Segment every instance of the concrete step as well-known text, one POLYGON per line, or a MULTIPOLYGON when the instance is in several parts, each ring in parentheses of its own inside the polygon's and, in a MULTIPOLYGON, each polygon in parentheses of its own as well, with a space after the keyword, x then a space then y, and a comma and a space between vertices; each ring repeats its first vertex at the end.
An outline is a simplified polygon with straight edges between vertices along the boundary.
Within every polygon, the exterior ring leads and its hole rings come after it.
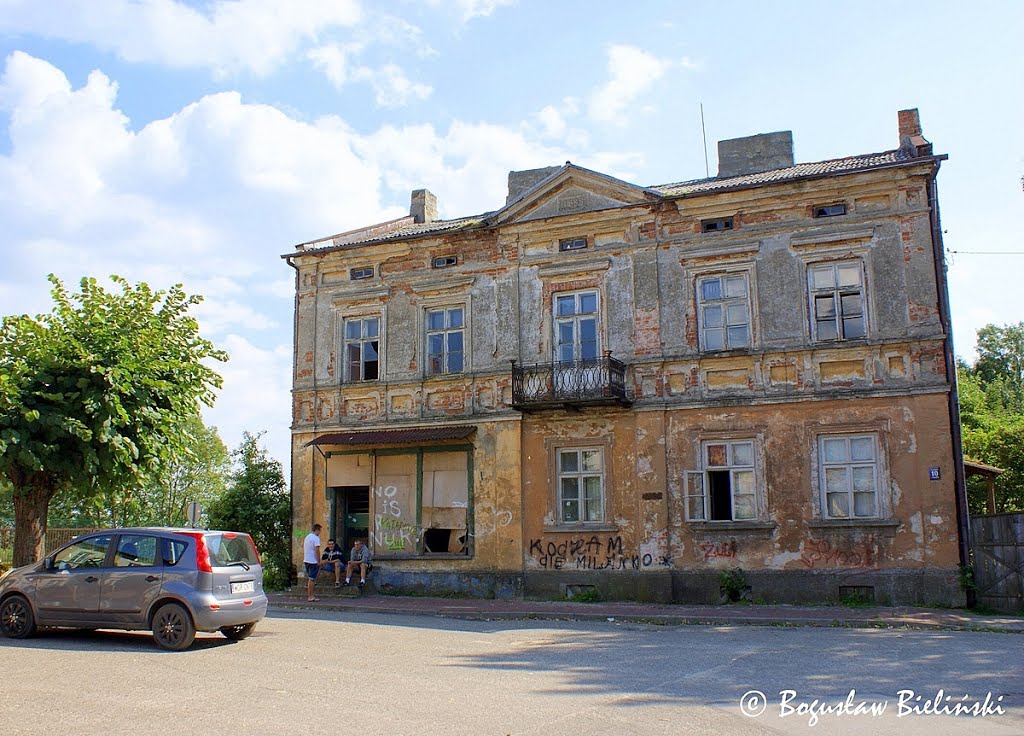
MULTIPOLYGON (((318 582, 315 588, 315 596, 321 598, 357 598, 363 595, 374 594, 376 590, 371 581, 367 583, 362 591, 355 582, 349 586, 335 587, 334 582, 318 582)), ((307 589, 304 582, 279 593, 284 596, 297 599, 306 599, 307 589)))

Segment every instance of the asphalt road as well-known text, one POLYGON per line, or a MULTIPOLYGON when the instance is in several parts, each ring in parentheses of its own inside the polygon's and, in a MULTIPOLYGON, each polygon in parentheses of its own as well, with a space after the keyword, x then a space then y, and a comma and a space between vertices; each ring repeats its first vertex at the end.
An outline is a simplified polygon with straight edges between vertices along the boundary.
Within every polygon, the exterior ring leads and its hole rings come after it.
POLYGON ((537 736, 724 734, 868 734, 1024 734, 1024 636, 1018 634, 914 631, 884 629, 658 626, 612 622, 468 621, 435 618, 299 611, 275 613, 247 640, 232 644, 218 635, 201 635, 192 649, 183 653, 161 652, 144 633, 50 631, 28 641, 0 640, 0 731, 4 734, 296 734, 469 736, 511 734, 537 736), (985 703, 1005 714, 955 716, 922 712, 931 702, 949 709, 985 703))

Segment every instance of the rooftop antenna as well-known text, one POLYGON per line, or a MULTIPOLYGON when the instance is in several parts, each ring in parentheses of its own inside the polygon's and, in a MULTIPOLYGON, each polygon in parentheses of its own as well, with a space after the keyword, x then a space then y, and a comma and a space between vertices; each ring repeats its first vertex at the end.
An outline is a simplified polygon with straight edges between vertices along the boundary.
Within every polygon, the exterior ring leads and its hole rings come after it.
POLYGON ((703 106, 702 101, 700 105, 701 122, 702 128, 702 134, 704 150, 706 177, 710 178, 708 161, 707 144, 703 106))

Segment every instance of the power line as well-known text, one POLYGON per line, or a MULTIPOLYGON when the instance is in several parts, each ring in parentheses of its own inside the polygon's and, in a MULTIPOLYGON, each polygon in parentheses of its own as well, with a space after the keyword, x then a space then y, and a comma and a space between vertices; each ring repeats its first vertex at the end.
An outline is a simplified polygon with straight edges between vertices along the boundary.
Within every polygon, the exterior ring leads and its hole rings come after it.
POLYGON ((950 250, 947 252, 951 254, 978 255, 1024 255, 1024 252, 1019 251, 1015 252, 999 251, 972 251, 950 250))

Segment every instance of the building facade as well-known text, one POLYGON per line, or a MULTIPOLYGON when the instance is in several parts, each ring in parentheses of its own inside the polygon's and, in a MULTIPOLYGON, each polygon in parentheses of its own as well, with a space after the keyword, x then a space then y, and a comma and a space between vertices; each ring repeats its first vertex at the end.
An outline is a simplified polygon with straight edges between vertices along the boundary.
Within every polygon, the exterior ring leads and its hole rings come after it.
POLYGON ((410 216, 297 246, 284 257, 296 272, 292 495, 296 535, 320 520, 345 547, 362 537, 375 553, 377 584, 398 589, 504 596, 570 596, 592 589, 604 597, 667 601, 718 601, 722 572, 742 568, 741 582, 755 601, 821 602, 855 596, 885 603, 959 603, 958 572, 963 546, 962 474, 945 279, 935 182, 941 160, 922 136, 917 110, 900 111, 898 149, 814 163, 795 163, 790 132, 720 142, 718 177, 644 188, 572 164, 509 174, 509 197, 500 209, 477 216, 439 221, 436 198, 426 189, 413 192, 410 216))

